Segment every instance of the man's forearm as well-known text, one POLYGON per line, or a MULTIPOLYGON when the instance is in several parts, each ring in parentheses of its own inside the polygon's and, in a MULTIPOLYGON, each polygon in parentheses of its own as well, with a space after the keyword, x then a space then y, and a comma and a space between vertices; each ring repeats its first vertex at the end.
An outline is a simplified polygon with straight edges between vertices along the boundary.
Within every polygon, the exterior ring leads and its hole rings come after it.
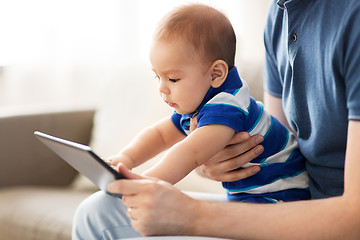
POLYGON ((352 211, 347 200, 343 197, 336 197, 327 199, 275 204, 226 203, 205 202, 198 202, 198 210, 196 211, 193 224, 195 225, 194 232, 195 235, 207 235, 219 237, 225 237, 233 239, 360 239, 360 233, 359 227, 360 221, 359 215, 356 211, 352 211))

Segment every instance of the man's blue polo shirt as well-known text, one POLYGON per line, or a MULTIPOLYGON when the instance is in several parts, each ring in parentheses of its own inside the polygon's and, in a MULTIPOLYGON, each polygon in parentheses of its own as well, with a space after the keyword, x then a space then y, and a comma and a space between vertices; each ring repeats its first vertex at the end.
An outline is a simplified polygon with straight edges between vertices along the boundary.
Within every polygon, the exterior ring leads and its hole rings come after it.
POLYGON ((310 178, 310 189, 313 198, 321 198, 343 194, 344 165, 348 120, 360 120, 360 0, 278 0, 271 5, 265 32, 266 61, 265 80, 266 91, 274 96, 282 98, 284 111, 291 127, 298 135, 300 149, 307 160, 306 165, 310 178))

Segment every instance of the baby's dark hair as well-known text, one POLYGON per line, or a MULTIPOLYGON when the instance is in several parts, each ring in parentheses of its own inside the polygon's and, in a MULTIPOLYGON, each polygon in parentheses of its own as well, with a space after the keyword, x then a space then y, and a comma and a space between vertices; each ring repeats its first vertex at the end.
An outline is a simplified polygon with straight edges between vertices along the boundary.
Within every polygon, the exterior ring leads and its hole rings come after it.
POLYGON ((160 22, 155 34, 155 38, 159 40, 173 41, 182 40, 187 44, 192 47, 192 51, 199 56, 202 61, 210 66, 215 60, 225 60, 230 70, 234 65, 236 47, 236 38, 235 33, 231 24, 227 17, 219 11, 209 6, 198 4, 191 4, 182 6, 169 13, 160 22))

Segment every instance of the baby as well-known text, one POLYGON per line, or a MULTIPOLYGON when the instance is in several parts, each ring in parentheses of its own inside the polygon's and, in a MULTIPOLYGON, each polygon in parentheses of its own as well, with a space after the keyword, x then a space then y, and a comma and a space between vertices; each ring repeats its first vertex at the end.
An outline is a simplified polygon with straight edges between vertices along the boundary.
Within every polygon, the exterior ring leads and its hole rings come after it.
POLYGON ((231 24, 225 15, 213 8, 199 4, 181 6, 169 14, 161 21, 154 35, 150 56, 150 60, 159 83, 159 91, 164 102, 175 110, 171 117, 164 119, 140 132, 133 141, 109 161, 110 165, 124 164, 127 168, 131 169, 143 163, 163 151, 169 149, 163 158, 154 166, 145 172, 144 175, 159 178, 173 184, 179 181, 196 168, 203 164, 226 146, 235 133, 245 131, 252 135, 259 134, 264 136, 264 152, 251 162, 243 166, 259 165, 262 170, 253 176, 234 182, 224 182, 223 186, 227 189, 229 199, 239 201, 269 203, 284 201, 300 200, 309 198, 307 173, 305 169, 303 157, 299 151, 295 136, 273 117, 264 111, 262 104, 250 97, 248 88, 245 82, 241 80, 234 64, 236 41, 235 34, 231 24))

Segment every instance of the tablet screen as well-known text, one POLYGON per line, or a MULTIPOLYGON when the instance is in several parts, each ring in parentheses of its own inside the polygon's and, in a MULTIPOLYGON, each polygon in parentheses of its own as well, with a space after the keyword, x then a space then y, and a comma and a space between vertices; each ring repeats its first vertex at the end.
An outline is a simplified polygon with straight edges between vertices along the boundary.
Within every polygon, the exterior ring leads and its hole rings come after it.
POLYGON ((98 156, 93 152, 89 146, 84 145, 67 140, 56 137, 43 133, 37 131, 33 134, 48 147, 59 156, 79 172, 88 178, 102 190, 107 192, 107 187, 109 183, 118 179, 126 178, 111 167, 98 156))

